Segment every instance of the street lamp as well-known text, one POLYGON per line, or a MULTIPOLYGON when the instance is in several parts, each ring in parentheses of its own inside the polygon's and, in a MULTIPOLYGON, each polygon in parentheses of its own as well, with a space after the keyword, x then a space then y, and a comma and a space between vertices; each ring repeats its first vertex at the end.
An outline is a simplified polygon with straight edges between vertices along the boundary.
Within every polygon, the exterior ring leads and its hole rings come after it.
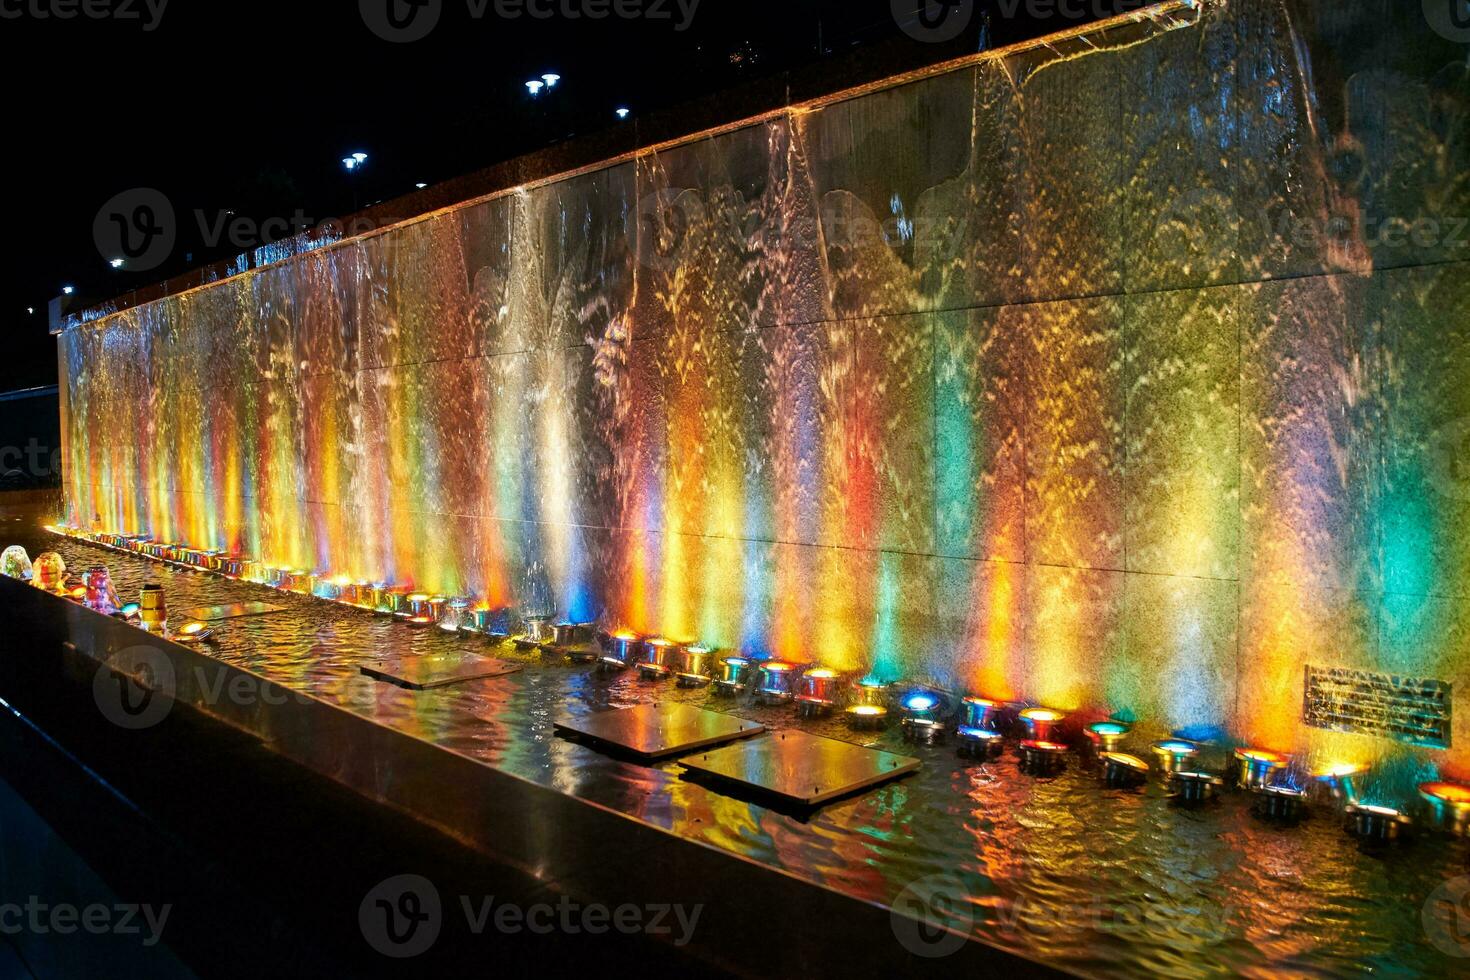
POLYGON ((616 115, 621 120, 627 119, 630 114, 631 110, 625 107, 616 108, 616 115))
POLYGON ((561 79, 561 75, 554 73, 545 73, 542 77, 547 89, 551 89, 555 87, 561 79))
POLYGON ((546 83, 541 80, 532 80, 525 83, 532 97, 539 96, 540 92, 546 87, 546 83))

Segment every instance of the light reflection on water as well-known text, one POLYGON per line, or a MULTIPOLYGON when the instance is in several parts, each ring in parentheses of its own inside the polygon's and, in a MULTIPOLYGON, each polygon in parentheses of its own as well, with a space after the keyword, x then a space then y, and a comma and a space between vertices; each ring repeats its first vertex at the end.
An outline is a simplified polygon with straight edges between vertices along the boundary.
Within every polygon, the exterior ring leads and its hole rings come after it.
MULTIPOLYGON (((792 710, 721 701, 708 692, 642 682, 632 673, 609 679, 469 637, 406 627, 349 609, 161 566, 65 541, 59 548, 73 569, 106 560, 124 597, 151 580, 164 585, 172 611, 260 597, 289 608, 281 615, 229 621, 212 651, 219 658, 540 784, 617 809, 686 837, 717 846, 861 898, 891 904, 915 881, 945 875, 960 883, 955 923, 986 940, 1071 969, 1119 977, 1151 972, 1187 977, 1258 971, 1336 971, 1377 966, 1410 972, 1442 972, 1449 961, 1424 936, 1420 911, 1432 890, 1464 869, 1461 847, 1423 839, 1379 857, 1362 853, 1325 812, 1291 830, 1254 820, 1239 795, 1199 812, 1173 808, 1155 786, 1143 793, 1106 790, 1075 762, 1056 780, 1023 776, 1010 758, 990 765, 962 765, 952 748, 908 748, 893 731, 870 741, 924 759, 920 774, 819 812, 809 823, 681 781, 675 762, 647 769, 555 737, 552 725, 559 715, 665 700, 705 703, 779 729, 797 725, 792 710), (412 692, 374 682, 357 671, 364 658, 467 649, 523 662, 523 673, 434 692, 412 692)), ((819 734, 854 739, 839 720, 801 723, 819 734)))

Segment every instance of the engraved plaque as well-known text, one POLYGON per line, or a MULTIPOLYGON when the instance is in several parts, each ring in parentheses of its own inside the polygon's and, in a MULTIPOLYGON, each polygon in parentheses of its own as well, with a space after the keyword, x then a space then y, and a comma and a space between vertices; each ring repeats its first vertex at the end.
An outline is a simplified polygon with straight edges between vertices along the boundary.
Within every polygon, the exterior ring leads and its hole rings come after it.
POLYGON ((1328 668, 1307 665, 1303 722, 1311 727, 1374 736, 1427 747, 1450 748, 1452 726, 1452 685, 1442 681, 1344 668, 1328 668))

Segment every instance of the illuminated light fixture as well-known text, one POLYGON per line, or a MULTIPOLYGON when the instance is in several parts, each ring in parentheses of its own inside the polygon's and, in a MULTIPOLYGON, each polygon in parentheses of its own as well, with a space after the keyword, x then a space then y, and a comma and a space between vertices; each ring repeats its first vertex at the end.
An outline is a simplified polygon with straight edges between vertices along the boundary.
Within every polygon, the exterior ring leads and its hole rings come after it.
POLYGON ((66 574, 66 566, 63 558, 55 552, 47 552, 37 557, 33 564, 31 584, 44 591, 58 593, 65 590, 66 574))
POLYGON ((141 611, 141 607, 139 603, 130 603, 123 606, 120 612, 127 620, 131 622, 139 619, 141 611))
POLYGON ((945 725, 933 718, 909 714, 903 718, 901 725, 903 736, 906 741, 921 745, 935 745, 942 744, 947 733, 945 725))
POLYGON ((715 680, 715 693, 728 697, 736 696, 745 690, 751 666, 749 659, 739 657, 728 657, 718 663, 718 675, 715 680))
POLYGON ((666 638, 656 637, 644 642, 641 661, 638 666, 640 676, 646 680, 660 680, 671 676, 676 657, 680 650, 679 645, 666 638))
POLYGON ((591 636, 590 625, 564 620, 553 625, 552 644, 559 649, 566 649, 590 642, 591 636))
POLYGON ((427 619, 432 622, 433 618, 430 606, 431 595, 423 593, 413 593, 407 597, 407 604, 406 609, 401 610, 399 614, 411 619, 427 619))
POLYGON ((872 678, 865 678, 856 685, 854 703, 860 705, 867 705, 887 708, 889 701, 889 685, 872 678))
POLYGON ((1105 721, 1092 724, 1087 728, 1086 733, 1090 743, 1101 758, 1104 753, 1115 753, 1130 730, 1129 726, 1117 722, 1105 721))
POLYGON ((1234 757, 1237 762, 1236 774, 1238 785, 1253 790, 1262 790, 1269 784, 1276 773, 1285 768, 1287 761, 1287 757, 1279 753, 1268 750, 1243 747, 1235 750, 1234 757))
POLYGON ((364 152, 358 152, 352 153, 351 157, 358 166, 361 166, 366 163, 368 159, 368 155, 364 152))
POLYGON ((75 287, 68 285, 62 287, 62 291, 63 295, 68 296, 72 296, 75 292, 75 287))
POLYGON ((1345 806, 1357 804, 1359 799, 1355 780, 1366 771, 1367 767, 1356 764, 1339 763, 1330 765, 1313 773, 1315 779, 1326 786, 1332 797, 1345 806))
POLYGON ((539 79, 535 79, 525 83, 528 90, 533 97, 538 96, 545 87, 545 82, 539 79))
POLYGON ((936 714, 942 706, 943 701, 940 696, 931 692, 919 690, 910 692, 900 699, 900 706, 906 720, 913 719, 920 719, 937 721, 936 714))
POLYGON ((346 170, 350 172, 355 170, 358 166, 358 162, 352 157, 344 157, 342 162, 346 170))
POLYGON ((1029 708, 1021 712, 1020 716, 1027 729, 1031 741, 1046 743, 1051 741, 1053 733, 1065 718, 1063 713, 1047 708, 1029 708))
MULTIPOLYGON (((83 578, 85 586, 85 605, 94 611, 107 616, 111 616, 118 612, 122 604, 119 600, 113 587, 109 570, 104 565, 94 565, 83 578)), ((27 572, 29 572, 29 562, 27 562, 27 572)))
POLYGON ((965 697, 962 703, 965 718, 964 723, 965 727, 980 729, 998 729, 999 717, 1002 707, 999 702, 984 698, 976 697, 965 697))
POLYGON ((757 699, 761 704, 772 705, 782 704, 792 700, 794 695, 792 685, 796 672, 795 665, 781 661, 767 661, 760 664, 758 674, 757 699))
POLYGON ((1020 744, 1020 758, 1021 768, 1029 774, 1046 776, 1058 773, 1065 767, 1067 747, 1062 744, 1040 739, 1027 739, 1020 744))
POLYGON ((554 641, 555 631, 551 616, 539 615, 533 615, 522 618, 522 635, 516 640, 517 646, 527 649, 548 646, 554 641))
POLYGON ((163 588, 156 584, 146 584, 141 589, 139 608, 139 616, 142 628, 151 632, 165 633, 167 629, 168 610, 163 588))
POLYGON ((956 730, 959 741, 958 752, 961 756, 982 761, 992 761, 999 758, 1003 754, 1004 740, 1002 734, 992 728, 962 725, 956 730))
POLYGON ((415 184, 416 189, 420 190, 425 189, 429 186, 427 183, 420 182, 415 184))
POLYGON ((216 634, 216 630, 212 629, 202 622, 192 622, 187 624, 171 637, 175 642, 186 644, 202 643, 210 639, 216 634))
POLYGON ((1306 793, 1303 789, 1284 783, 1280 783, 1267 786, 1257 792, 1256 812, 1267 819, 1293 823, 1301 819, 1304 808, 1306 793))
POLYGON ((630 631, 620 631, 608 638, 603 656, 599 662, 599 667, 606 671, 622 671, 631 667, 642 639, 637 634, 630 631))
POLYGON ((289 572, 286 579, 286 590, 302 594, 307 594, 311 588, 312 574, 306 570, 298 569, 289 572))
POLYGON ((510 638, 514 631, 514 611, 507 606, 494 609, 486 609, 478 610, 475 615, 480 631, 493 641, 502 642, 510 638))
POLYGON ((1168 739, 1154 744, 1152 748, 1161 769, 1167 776, 1173 776, 1187 770, 1197 756, 1199 750, 1197 744, 1181 739, 1168 739))
POLYGON ((548 90, 555 88, 557 84, 561 81, 561 75, 554 73, 547 73, 542 75, 542 80, 545 84, 548 90))
POLYGON ((1133 788, 1141 785, 1146 781, 1150 768, 1146 762, 1136 756, 1110 751, 1103 751, 1099 756, 1104 768, 1103 777, 1107 786, 1114 788, 1133 788))
POLYGON ((886 727, 888 716, 888 711, 884 706, 867 704, 856 704, 846 709, 847 724, 853 729, 859 731, 876 731, 886 727))
POLYGON ((616 110, 617 117, 621 120, 626 120, 632 111, 626 107, 621 107, 616 110))
POLYGON ((1347 807, 1346 811, 1350 819, 1349 830, 1363 842, 1373 844, 1385 844, 1398 840, 1411 821, 1407 815, 1390 807, 1362 804, 1354 804, 1347 807))
POLYGON ((125 260, 121 258, 114 258, 110 260, 109 265, 114 269, 122 269, 125 264, 125 260))
POLYGON ((438 624, 441 629, 447 632, 456 633, 473 626, 472 609, 473 604, 470 599, 461 597, 449 600, 440 616, 438 624))
POLYGON ((1222 778, 1210 773, 1186 770, 1174 772, 1172 782, 1175 788, 1175 799, 1179 802, 1192 805, 1200 804, 1215 799, 1218 791, 1224 782, 1222 778))
POLYGON ((817 668, 806 671, 801 677, 800 693, 797 697, 798 714, 805 718, 816 718, 825 716, 831 713, 835 705, 840 676, 837 672, 827 668, 817 668))
POLYGON ((451 598, 440 595, 436 595, 431 597, 428 604, 429 614, 436 624, 442 622, 445 618, 451 598))
POLYGON ((713 648, 702 645, 692 645, 684 649, 682 662, 677 677, 678 686, 685 688, 699 688, 710 685, 712 664, 715 656, 713 648))
POLYGON ((1470 836, 1470 787, 1463 784, 1447 782, 1426 782, 1418 786, 1419 794, 1428 804, 1436 826, 1460 837, 1470 836))

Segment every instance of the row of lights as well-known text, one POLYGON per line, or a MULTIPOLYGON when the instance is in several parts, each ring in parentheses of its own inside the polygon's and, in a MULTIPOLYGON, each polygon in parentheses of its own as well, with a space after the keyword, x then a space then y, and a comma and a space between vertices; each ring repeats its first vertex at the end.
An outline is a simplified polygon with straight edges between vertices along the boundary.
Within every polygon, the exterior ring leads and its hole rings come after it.
MULTIPOLYGON (((562 79, 561 75, 554 73, 547 73, 535 79, 525 82, 525 86, 533 98, 539 98, 543 92, 549 92, 555 89, 562 79)), ((625 106, 616 108, 615 113, 619 120, 626 120, 630 115, 632 110, 625 106)))
MULTIPOLYGON (((1067 715, 1046 707, 1015 708, 1004 702, 971 695, 959 701, 958 722, 949 696, 923 688, 893 695, 893 686, 868 678, 847 686, 841 673, 824 666, 733 656, 720 658, 714 647, 625 631, 599 632, 592 623, 556 622, 545 616, 518 617, 510 608, 493 609, 466 598, 452 598, 317 573, 269 566, 237 556, 131 536, 52 526, 47 531, 172 564, 353 606, 421 627, 433 626, 558 653, 612 674, 635 669, 648 682, 675 678, 681 687, 713 687, 717 696, 747 696, 764 706, 795 705, 802 718, 828 717, 843 705, 847 725, 858 732, 885 729, 896 699, 905 740, 926 745, 942 744, 953 732, 961 755, 982 762, 1001 758, 1008 730, 1023 733, 1016 750, 1023 769, 1035 775, 1054 775, 1063 769, 1071 749, 1061 734, 1067 715)), ((1294 820, 1301 816, 1308 792, 1290 776, 1290 757, 1270 750, 1242 746, 1233 752, 1232 782, 1256 795, 1258 811, 1267 817, 1294 820)), ((1391 841, 1412 823, 1407 813, 1361 801, 1355 784, 1367 767, 1336 764, 1310 774, 1345 809, 1354 832, 1365 840, 1391 841)), ((1201 744, 1173 737, 1151 745, 1158 769, 1177 801, 1194 804, 1214 799, 1226 778, 1197 765, 1201 744)), ((1087 757, 1098 762, 1109 787, 1138 787, 1145 782, 1154 768, 1138 756, 1119 751, 1131 728, 1122 722, 1107 719, 1085 728, 1087 757)), ((38 558, 35 585, 80 599, 106 613, 117 606, 105 567, 95 566, 78 590, 65 581, 62 560, 54 554, 38 558)), ((1430 807, 1431 824, 1470 837, 1470 786, 1438 781, 1421 784, 1420 796, 1430 807)), ((1 570, 16 577, 32 577, 23 549, 8 549, 1 570)), ((189 624, 181 637, 187 641, 204 639, 202 624, 189 624)), ((145 592, 141 606, 162 606, 161 594, 153 602, 145 592)), ((137 615, 138 605, 119 610, 137 615)))

